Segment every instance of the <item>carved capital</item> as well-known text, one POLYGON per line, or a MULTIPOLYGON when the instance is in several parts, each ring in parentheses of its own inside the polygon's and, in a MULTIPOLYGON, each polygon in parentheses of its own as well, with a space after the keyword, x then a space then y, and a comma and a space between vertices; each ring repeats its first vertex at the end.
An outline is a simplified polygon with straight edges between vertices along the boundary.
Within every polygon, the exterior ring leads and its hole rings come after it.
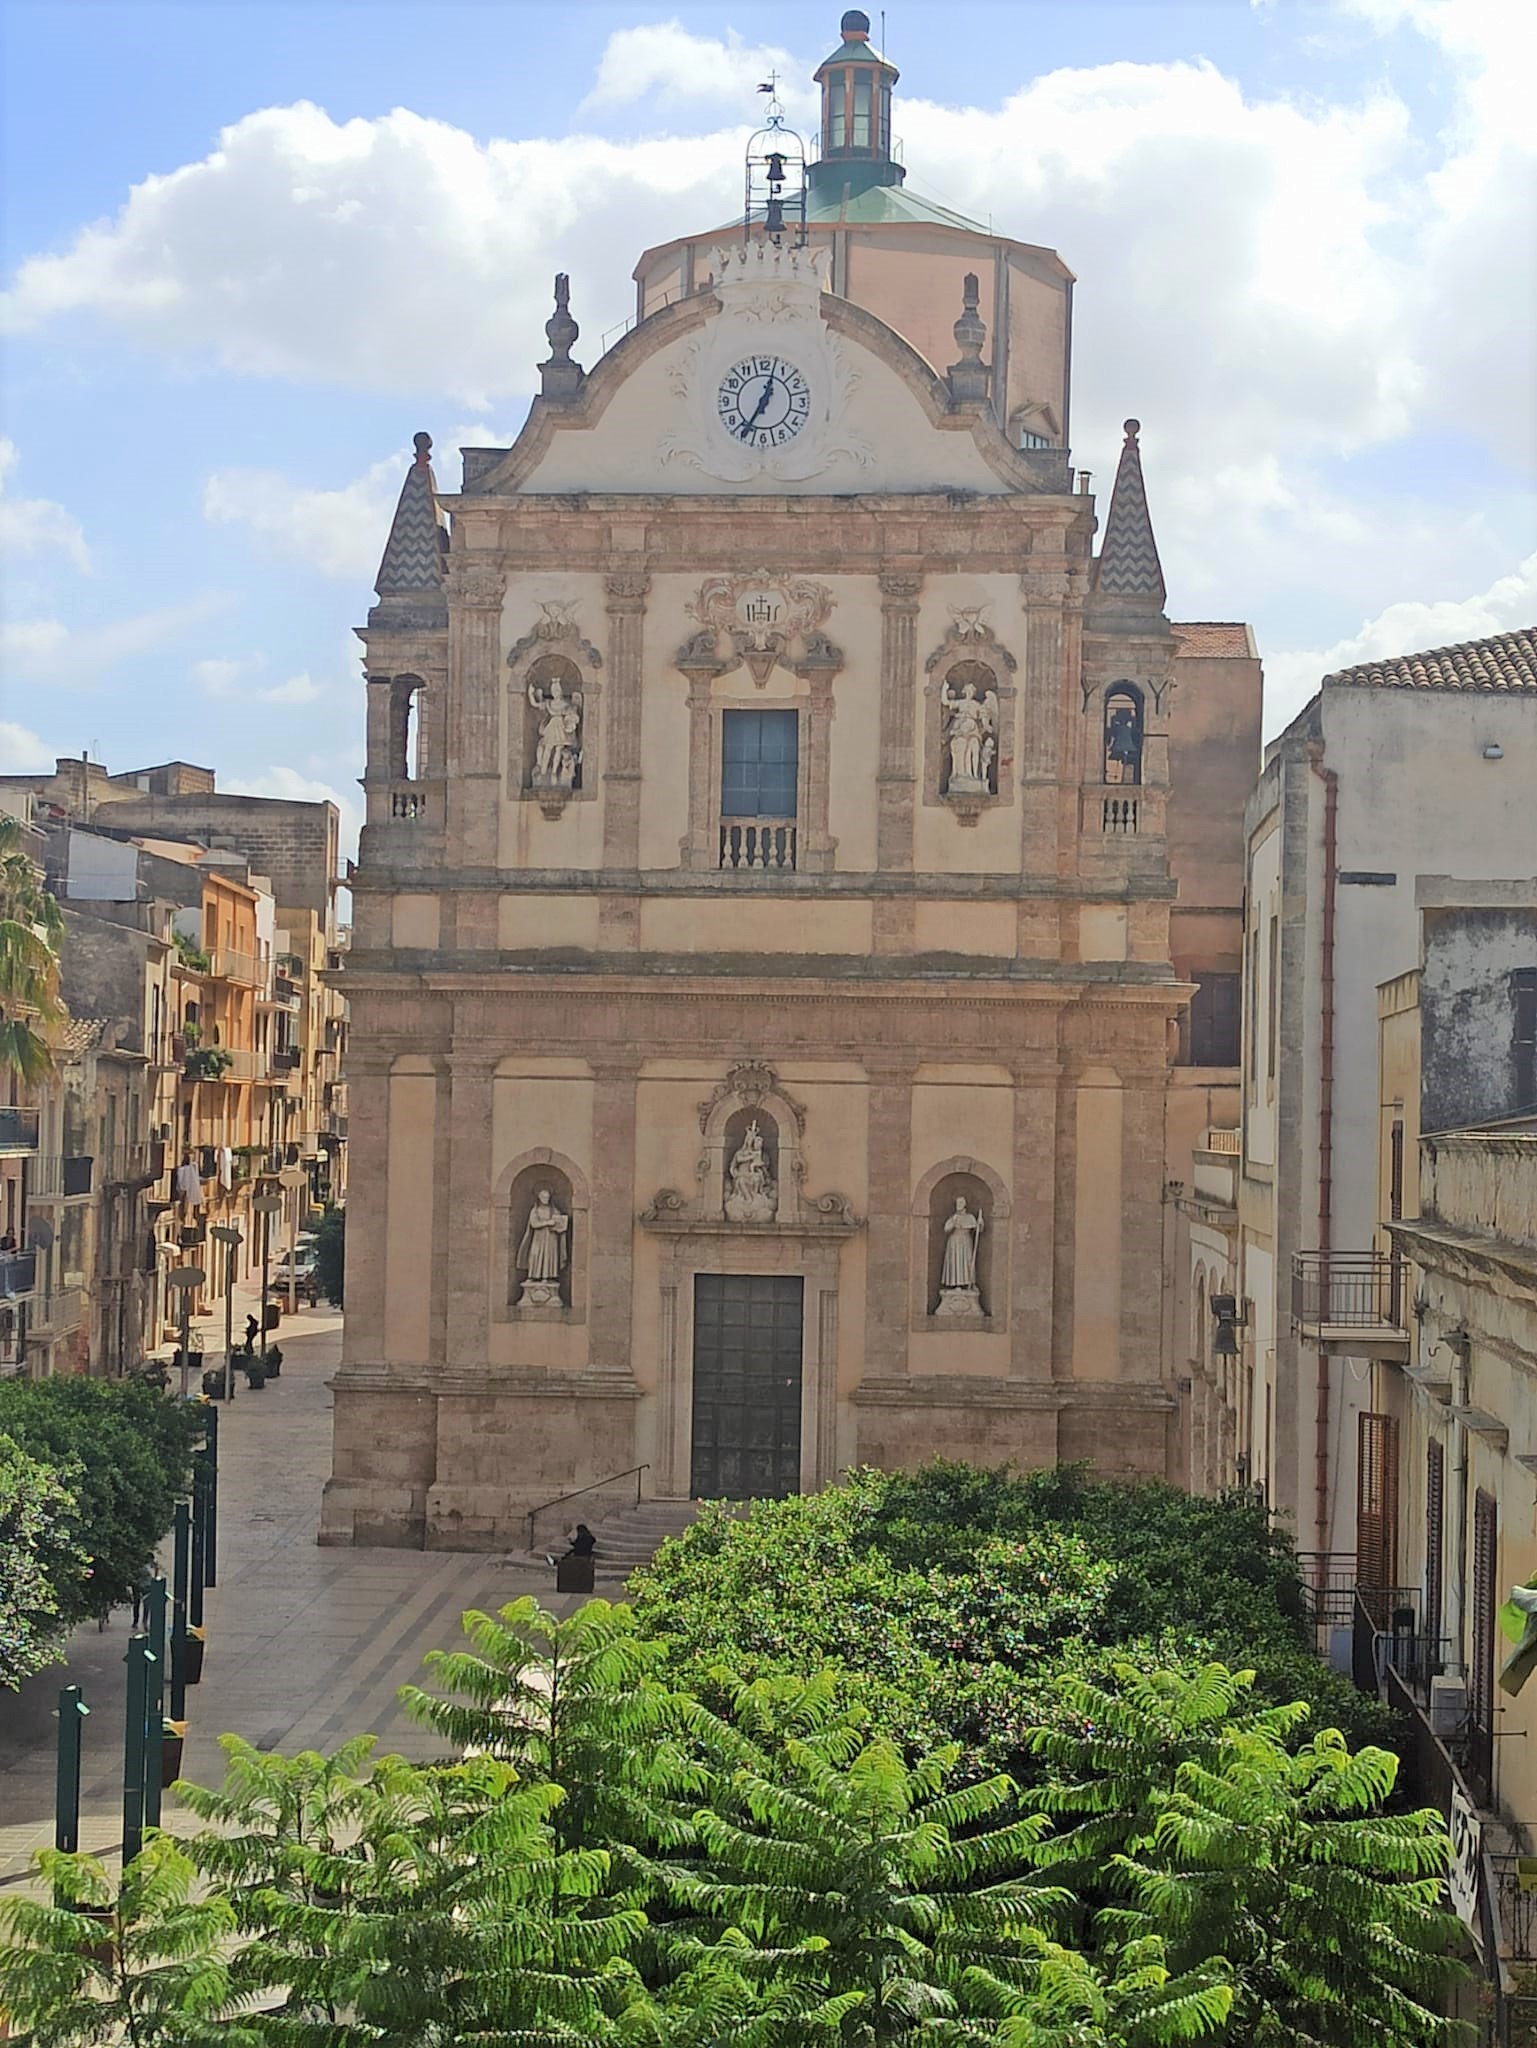
POLYGON ((879 585, 887 610, 916 609, 916 602, 922 591, 924 580, 922 572, 886 570, 879 573, 879 585))
POLYGON ((1020 574, 1020 589, 1027 609, 1060 607, 1068 597, 1070 585, 1069 571, 1064 563, 1043 563, 1028 565, 1020 574))
POLYGON ((616 572, 605 575, 604 584, 607 607, 612 612, 640 611, 651 586, 649 575, 639 570, 616 572))
POLYGON ((461 608, 500 610, 506 585, 505 571, 497 565, 460 559, 450 562, 448 584, 451 600, 461 608))

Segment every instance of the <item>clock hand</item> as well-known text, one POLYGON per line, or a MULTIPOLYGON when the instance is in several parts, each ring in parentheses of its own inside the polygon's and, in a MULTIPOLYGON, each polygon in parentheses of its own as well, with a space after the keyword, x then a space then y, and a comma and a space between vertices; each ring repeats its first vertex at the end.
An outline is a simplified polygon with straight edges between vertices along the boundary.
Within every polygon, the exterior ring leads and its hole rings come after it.
POLYGON ((763 390, 755 410, 745 424, 750 427, 755 424, 765 411, 770 400, 775 380, 771 375, 765 378, 763 390))

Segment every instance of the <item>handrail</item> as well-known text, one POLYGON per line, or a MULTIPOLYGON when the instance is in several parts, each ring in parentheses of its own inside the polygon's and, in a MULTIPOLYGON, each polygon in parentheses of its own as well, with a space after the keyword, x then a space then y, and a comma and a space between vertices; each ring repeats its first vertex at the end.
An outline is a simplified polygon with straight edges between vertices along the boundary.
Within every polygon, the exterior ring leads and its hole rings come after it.
POLYGON ((648 1463, 642 1463, 547 1501, 528 1511, 526 1518, 529 1551, 534 1549, 535 1523, 538 1516, 553 1508, 561 1506, 586 1494, 614 1484, 619 1480, 634 1477, 636 1481, 636 1505, 640 1505, 641 1495, 640 1479, 650 1468, 648 1463))

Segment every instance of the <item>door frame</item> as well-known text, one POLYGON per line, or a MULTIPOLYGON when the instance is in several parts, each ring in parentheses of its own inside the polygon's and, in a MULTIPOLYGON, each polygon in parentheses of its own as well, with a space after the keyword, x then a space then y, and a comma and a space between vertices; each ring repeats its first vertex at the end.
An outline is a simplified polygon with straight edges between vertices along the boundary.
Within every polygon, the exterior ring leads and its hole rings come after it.
POLYGON ((694 1335, 694 1281, 698 1276, 800 1277, 803 1284, 801 1383, 800 1492, 815 1492, 835 1479, 839 1467, 837 1445, 837 1368, 840 1243, 815 1242, 813 1231, 784 1230, 774 1226, 706 1226, 672 1236, 660 1248, 657 1384, 658 1410, 654 1453, 656 1494, 663 1498, 686 1498, 691 1475, 694 1335))

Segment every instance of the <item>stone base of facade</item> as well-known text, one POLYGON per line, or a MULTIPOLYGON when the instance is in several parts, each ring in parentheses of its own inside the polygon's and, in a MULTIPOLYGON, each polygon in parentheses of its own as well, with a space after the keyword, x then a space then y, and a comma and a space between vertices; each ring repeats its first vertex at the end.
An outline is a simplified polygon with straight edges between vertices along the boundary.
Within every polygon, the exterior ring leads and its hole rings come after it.
MULTIPOLYGON (((622 1375, 587 1373, 545 1377, 419 1373, 410 1378, 351 1369, 335 1380, 335 1475, 324 1490, 320 1544, 490 1551, 524 1548, 527 1514, 558 1496, 630 1468, 640 1460, 645 1409, 639 1390, 622 1375)), ((939 1457, 1026 1470, 1082 1461, 1104 1476, 1167 1477, 1175 1402, 1162 1387, 1136 1384, 905 1377, 865 1381, 845 1407, 846 1462, 909 1470, 939 1457)))

